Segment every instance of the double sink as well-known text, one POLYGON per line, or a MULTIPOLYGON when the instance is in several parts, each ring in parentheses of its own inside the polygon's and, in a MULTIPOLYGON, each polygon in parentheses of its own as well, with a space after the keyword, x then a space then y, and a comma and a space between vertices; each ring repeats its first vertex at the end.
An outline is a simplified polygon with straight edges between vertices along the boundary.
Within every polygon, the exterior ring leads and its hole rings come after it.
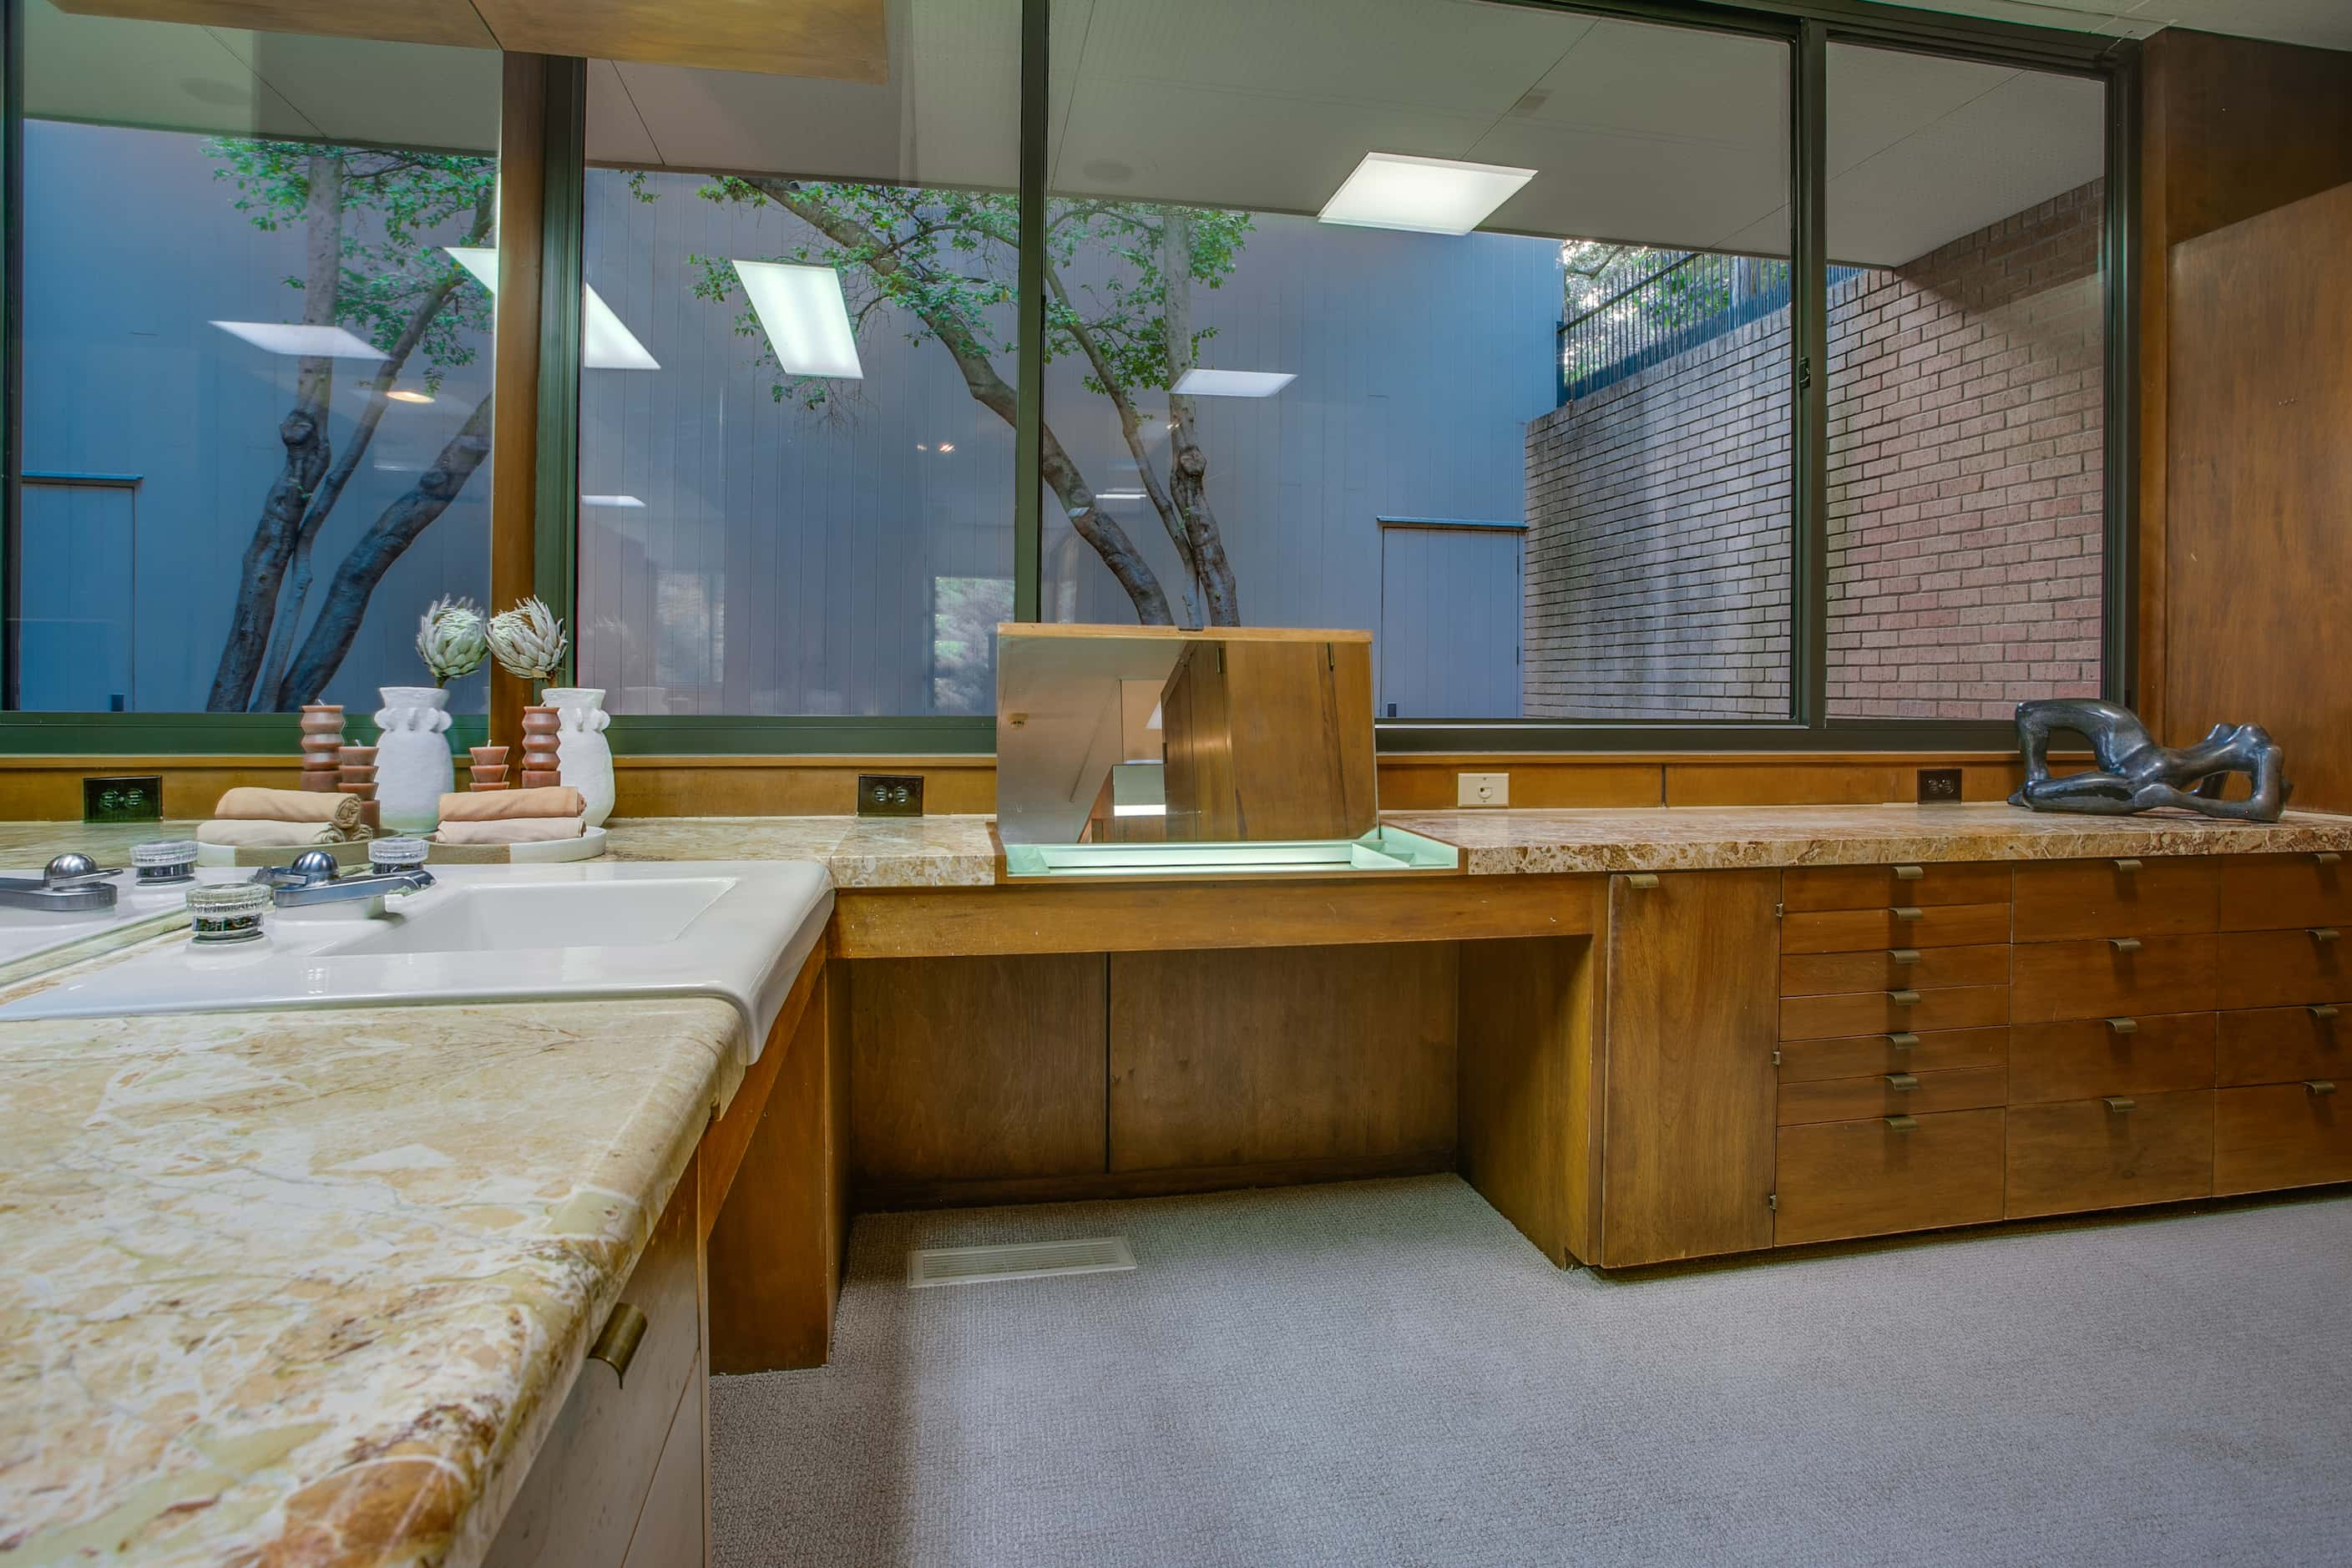
MULTIPOLYGON (((741 1014, 754 1060, 803 964, 820 941, 834 901, 827 869, 811 861, 436 867, 431 888, 387 899, 277 908, 265 916, 262 940, 227 946, 171 940, 0 1006, 0 1020, 215 1011, 698 996, 725 999, 741 1014)), ((126 893, 124 904, 73 939, 135 929, 173 915, 180 895, 126 893)), ((0 964, 12 931, 35 943, 74 917, 23 914, 0 932, 0 964)), ((73 955, 54 940, 45 951, 73 955)))

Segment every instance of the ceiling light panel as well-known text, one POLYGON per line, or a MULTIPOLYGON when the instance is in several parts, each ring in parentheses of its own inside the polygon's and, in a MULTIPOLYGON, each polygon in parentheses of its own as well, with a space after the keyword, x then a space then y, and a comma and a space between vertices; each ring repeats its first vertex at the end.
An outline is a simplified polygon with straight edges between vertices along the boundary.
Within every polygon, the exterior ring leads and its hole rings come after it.
MULTIPOLYGON (((588 369, 659 370, 657 361, 591 286, 583 286, 582 332, 583 367, 588 369)), ((446 252, 495 297, 498 287, 497 252, 488 247, 446 247, 446 252)))
POLYGON ((283 356, 382 361, 385 354, 341 326, 215 321, 211 324, 268 353, 283 356))
POLYGON ((1528 183, 1538 172, 1534 169, 1378 152, 1367 153, 1318 216, 1325 223, 1457 236, 1467 234, 1528 183))
POLYGON ((829 267, 739 260, 731 262, 751 300, 755 314, 782 368, 790 374, 829 379, 863 379, 863 374, 837 272, 829 267))
POLYGON ((1267 397, 1275 395, 1297 378, 1294 373, 1251 372, 1196 367, 1185 372, 1171 390, 1178 395, 1252 397, 1267 397))

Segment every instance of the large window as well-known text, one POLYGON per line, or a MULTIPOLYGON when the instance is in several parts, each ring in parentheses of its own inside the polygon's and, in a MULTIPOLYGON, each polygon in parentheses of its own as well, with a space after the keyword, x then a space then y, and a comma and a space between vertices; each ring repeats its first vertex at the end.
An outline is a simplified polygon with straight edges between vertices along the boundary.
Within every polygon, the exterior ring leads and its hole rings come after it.
MULTIPOLYGON (((456 254, 493 247, 499 61, 494 53, 84 17, 26 0, 21 488, 8 589, 10 707, 64 711, 274 710, 320 698, 372 711, 376 686, 424 680, 411 648, 418 614, 439 595, 487 595, 491 297, 456 254)), ((453 690, 454 709, 480 710, 484 684, 477 675, 453 690)))
POLYGON ((931 715, 992 711, 994 626, 1012 617, 1017 246, 1018 9, 917 1, 899 16, 893 79, 875 86, 599 63, 592 73, 584 262, 589 289, 581 400, 580 675, 618 714, 931 715))

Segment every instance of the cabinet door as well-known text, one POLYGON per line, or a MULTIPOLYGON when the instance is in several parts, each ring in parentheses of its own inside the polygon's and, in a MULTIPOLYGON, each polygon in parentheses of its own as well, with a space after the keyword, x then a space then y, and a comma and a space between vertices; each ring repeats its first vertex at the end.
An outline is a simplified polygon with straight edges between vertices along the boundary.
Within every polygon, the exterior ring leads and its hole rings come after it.
POLYGON ((1771 1057, 1777 1035, 1779 947, 1775 913, 1780 878, 1773 870, 1663 874, 1648 888, 1625 876, 1612 877, 1610 894, 1601 1264, 1617 1267, 1770 1247, 1774 1217, 1766 1201, 1772 1188, 1777 1085, 1771 1057))

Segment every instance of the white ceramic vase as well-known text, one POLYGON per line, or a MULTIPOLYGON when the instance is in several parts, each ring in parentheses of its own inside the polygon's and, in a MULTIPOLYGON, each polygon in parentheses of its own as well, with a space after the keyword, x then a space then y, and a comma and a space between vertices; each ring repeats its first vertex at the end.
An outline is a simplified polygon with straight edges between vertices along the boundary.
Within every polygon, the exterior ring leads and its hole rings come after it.
POLYGON ((616 795, 612 752, 604 732, 611 720, 604 709, 604 689, 549 688, 541 691, 541 703, 557 709, 560 783, 581 792, 585 804, 585 820, 588 826, 602 826, 612 812, 616 795))
POLYGON ((375 749, 376 796, 383 829, 425 834, 437 826, 439 796, 454 788, 454 762, 446 734, 453 721, 446 710, 447 690, 436 688, 389 687, 379 689, 383 707, 374 717, 381 731, 375 749))

